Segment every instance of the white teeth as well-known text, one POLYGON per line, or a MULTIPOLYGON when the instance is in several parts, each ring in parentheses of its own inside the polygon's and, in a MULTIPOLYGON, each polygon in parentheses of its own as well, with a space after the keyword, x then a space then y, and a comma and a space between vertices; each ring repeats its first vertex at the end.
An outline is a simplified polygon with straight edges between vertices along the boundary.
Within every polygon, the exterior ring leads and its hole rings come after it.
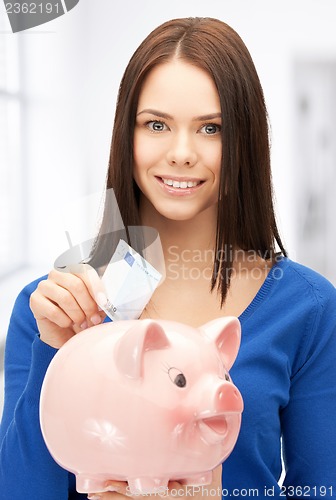
POLYGON ((175 180, 169 179, 162 179, 162 181, 167 185, 175 187, 173 188, 178 188, 182 189, 194 187, 198 185, 202 181, 182 181, 180 182, 175 180))

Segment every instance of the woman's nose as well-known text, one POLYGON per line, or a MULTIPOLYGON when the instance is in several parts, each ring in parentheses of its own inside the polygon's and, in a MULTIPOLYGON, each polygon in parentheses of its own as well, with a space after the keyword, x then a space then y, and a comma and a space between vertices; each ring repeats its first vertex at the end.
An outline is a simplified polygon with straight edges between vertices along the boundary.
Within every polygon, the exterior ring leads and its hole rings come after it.
POLYGON ((183 166, 192 167, 197 161, 197 154, 192 140, 187 133, 181 133, 173 137, 168 149, 167 154, 167 159, 169 164, 173 166, 183 166))

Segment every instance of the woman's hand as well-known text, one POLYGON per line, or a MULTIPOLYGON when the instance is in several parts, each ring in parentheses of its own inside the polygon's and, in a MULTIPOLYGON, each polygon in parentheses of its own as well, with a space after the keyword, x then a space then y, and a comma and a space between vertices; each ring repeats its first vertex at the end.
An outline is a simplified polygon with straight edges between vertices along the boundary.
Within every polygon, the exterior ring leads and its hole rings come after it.
MULTIPOLYGON (((160 492, 154 495, 145 495, 144 499, 149 497, 153 500, 183 500, 191 497, 195 500, 202 500, 206 497, 210 497, 213 499, 221 500, 222 496, 222 484, 221 480, 222 468, 220 464, 213 472, 213 479, 211 484, 198 487, 185 486, 178 482, 174 481, 169 482, 167 491, 160 492)), ((107 489, 109 487, 115 491, 100 493, 93 493, 88 495, 88 499, 95 500, 127 500, 132 499, 137 500, 141 500, 141 495, 135 495, 133 496, 129 493, 126 482, 113 481, 109 481, 105 484, 107 489)))
MULTIPOLYGON (((174 498, 178 497, 182 499, 185 497, 185 487, 180 483, 173 481, 169 483, 167 490, 156 494, 148 495, 143 496, 139 494, 137 495, 131 495, 128 489, 126 482, 109 481, 107 484, 107 488, 109 485, 113 491, 109 492, 89 494, 87 499, 94 500, 139 500, 147 498, 151 498, 153 500, 160 500, 162 499, 169 500, 172 498, 169 492, 174 491, 174 498)), ((187 496, 193 496, 190 494, 187 496)))
POLYGON ((99 309, 95 299, 98 293, 104 293, 103 286, 97 273, 92 267, 86 264, 79 264, 73 267, 67 272, 52 270, 47 279, 40 282, 30 298, 30 306, 36 320, 41 340, 53 347, 58 349, 68 340, 77 333, 91 326, 100 324, 106 315, 99 309))

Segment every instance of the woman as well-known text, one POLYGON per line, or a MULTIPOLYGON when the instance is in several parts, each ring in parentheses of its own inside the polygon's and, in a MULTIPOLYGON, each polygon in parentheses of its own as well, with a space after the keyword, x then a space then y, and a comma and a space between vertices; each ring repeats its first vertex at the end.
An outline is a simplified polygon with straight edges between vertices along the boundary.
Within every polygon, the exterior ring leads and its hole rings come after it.
MULTIPOLYGON (((273 209, 267 119, 262 90, 251 58, 241 39, 229 26, 215 19, 175 19, 160 26, 148 36, 133 55, 122 79, 116 112, 106 188, 113 187, 125 226, 143 225, 153 227, 159 232, 165 257, 166 279, 154 294, 141 317, 172 319, 197 326, 222 315, 238 315, 242 325, 242 345, 231 374, 243 397, 245 407, 240 435, 233 453, 215 472, 212 485, 200 492, 187 490, 176 483, 170 485, 170 496, 206 496, 215 491, 217 496, 332 497, 336 491, 336 431, 333 423, 336 413, 336 291, 329 282, 311 270, 289 260, 278 233, 273 209), (281 469, 281 436, 283 445, 286 474, 283 488, 278 486, 281 469)), ((74 493, 73 477, 55 464, 45 448, 38 426, 39 391, 45 371, 58 348, 89 325, 100 323, 104 317, 94 300, 91 281, 79 270, 72 273, 53 271, 45 278, 28 285, 18 297, 12 316, 6 347, 6 399, 1 431, 1 498, 63 499, 85 497, 74 493)), ((111 252, 106 237, 110 214, 107 206, 91 262, 95 268, 105 264, 111 252)), ((106 486, 117 491, 91 493, 88 498, 115 499, 127 493, 125 483, 110 482, 106 486)))

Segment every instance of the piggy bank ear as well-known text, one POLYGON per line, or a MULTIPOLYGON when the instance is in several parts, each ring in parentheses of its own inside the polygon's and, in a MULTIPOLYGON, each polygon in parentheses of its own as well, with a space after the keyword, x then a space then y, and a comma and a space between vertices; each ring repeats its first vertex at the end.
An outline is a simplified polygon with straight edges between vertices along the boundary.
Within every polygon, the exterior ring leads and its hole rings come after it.
POLYGON ((237 356, 240 344, 241 334, 241 329, 239 320, 235 317, 223 317, 211 321, 202 326, 201 329, 205 332, 206 336, 214 341, 220 353, 222 359, 227 370, 230 370, 237 356))
POLYGON ((116 345, 115 354, 115 363, 120 372, 128 377, 136 379, 142 377, 143 362, 143 358, 146 351, 166 348, 170 346, 169 341, 162 327, 154 321, 148 320, 138 320, 135 325, 125 332, 116 345))

